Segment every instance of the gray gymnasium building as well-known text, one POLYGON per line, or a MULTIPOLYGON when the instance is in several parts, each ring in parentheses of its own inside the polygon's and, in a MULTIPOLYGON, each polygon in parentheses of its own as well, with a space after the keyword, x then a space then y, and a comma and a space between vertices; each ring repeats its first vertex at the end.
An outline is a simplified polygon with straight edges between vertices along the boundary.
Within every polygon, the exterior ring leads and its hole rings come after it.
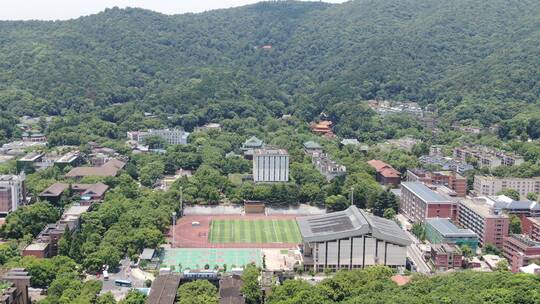
POLYGON ((313 269, 317 272, 322 272, 326 267, 332 270, 362 268, 373 265, 385 265, 391 267, 405 266, 407 247, 412 241, 394 221, 378 217, 359 209, 354 205, 343 211, 320 215, 296 218, 303 240, 303 260, 305 270, 313 269))

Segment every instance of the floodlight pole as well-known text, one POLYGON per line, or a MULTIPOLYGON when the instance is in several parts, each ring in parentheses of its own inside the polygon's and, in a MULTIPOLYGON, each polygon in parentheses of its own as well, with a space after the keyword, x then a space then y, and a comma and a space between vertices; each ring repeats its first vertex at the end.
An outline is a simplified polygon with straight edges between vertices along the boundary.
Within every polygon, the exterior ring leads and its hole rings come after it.
POLYGON ((183 213, 183 186, 180 186, 180 214, 182 217, 183 213))
POLYGON ((354 201, 354 187, 351 187, 350 203, 350 206, 352 206, 354 201))
POLYGON ((175 241, 175 232, 176 216, 176 212, 172 212, 172 240, 171 249, 174 245, 175 241))

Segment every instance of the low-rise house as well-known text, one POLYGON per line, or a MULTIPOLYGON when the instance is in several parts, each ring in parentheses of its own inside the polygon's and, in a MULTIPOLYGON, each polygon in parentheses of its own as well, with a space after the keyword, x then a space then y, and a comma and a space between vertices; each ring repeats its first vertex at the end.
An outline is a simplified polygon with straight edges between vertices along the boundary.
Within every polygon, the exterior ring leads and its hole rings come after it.
POLYGON ((72 192, 78 194, 81 198, 81 202, 80 200, 81 205, 91 205, 92 203, 99 202, 103 201, 105 193, 110 187, 102 183, 97 183, 95 184, 72 184, 71 187, 72 192))
POLYGON ((50 202, 55 203, 59 202, 61 198, 65 191, 69 188, 69 184, 56 182, 44 190, 39 194, 39 198, 43 200, 46 200, 50 202))
POLYGON ((51 201, 49 202, 57 203, 66 192, 68 190, 70 190, 67 195, 73 195, 75 194, 80 196, 80 203, 83 205, 90 205, 93 203, 102 201, 106 192, 109 188, 108 186, 102 183, 88 184, 77 184, 55 183, 44 190, 39 196, 41 199, 51 201))
POLYGON ((70 178, 80 178, 89 176, 106 177, 115 177, 118 173, 125 165, 125 163, 119 160, 114 159, 109 161, 103 165, 98 167, 80 167, 74 168, 65 175, 65 177, 70 178))
POLYGON ((431 247, 431 251, 430 253, 431 259, 436 269, 441 270, 455 269, 463 267, 463 255, 460 249, 456 245, 452 244, 432 244, 431 247))
POLYGON ((380 183, 384 185, 393 185, 395 186, 400 184, 401 180, 401 176, 400 172, 396 170, 390 165, 382 161, 376 159, 368 161, 368 164, 375 169, 376 173, 376 180, 380 183))

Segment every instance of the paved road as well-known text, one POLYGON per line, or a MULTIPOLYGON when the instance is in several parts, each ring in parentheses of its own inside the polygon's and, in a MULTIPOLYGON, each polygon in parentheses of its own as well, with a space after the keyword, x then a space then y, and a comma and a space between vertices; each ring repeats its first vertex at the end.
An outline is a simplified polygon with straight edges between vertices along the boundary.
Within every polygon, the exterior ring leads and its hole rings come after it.
POLYGON ((417 271, 421 273, 430 273, 431 271, 430 267, 428 265, 425 261, 423 257, 422 253, 418 246, 419 242, 419 241, 413 234, 408 231, 404 230, 405 232, 413 242, 407 249, 407 255, 414 263, 417 267, 417 271))
POLYGON ((109 281, 104 281, 102 276, 96 279, 103 280, 103 287, 101 293, 102 294, 106 293, 110 291, 117 301, 125 298, 130 289, 135 288, 140 288, 144 287, 144 280, 140 276, 136 276, 132 275, 132 270, 130 267, 130 261, 127 257, 120 262, 119 271, 115 273, 109 272, 109 281), (128 287, 120 287, 115 285, 114 280, 127 280, 131 281, 133 285, 132 288, 128 287))

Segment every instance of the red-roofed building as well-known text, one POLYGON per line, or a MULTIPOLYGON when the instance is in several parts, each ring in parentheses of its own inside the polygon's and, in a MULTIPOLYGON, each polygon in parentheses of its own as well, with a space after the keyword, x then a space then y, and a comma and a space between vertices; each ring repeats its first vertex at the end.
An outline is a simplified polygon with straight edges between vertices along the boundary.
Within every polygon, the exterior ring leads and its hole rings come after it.
POLYGON ((399 185, 401 181, 401 176, 400 172, 396 170, 391 166, 382 161, 378 160, 371 160, 367 163, 374 168, 376 172, 376 180, 380 183, 384 185, 388 184, 395 185, 399 185))

